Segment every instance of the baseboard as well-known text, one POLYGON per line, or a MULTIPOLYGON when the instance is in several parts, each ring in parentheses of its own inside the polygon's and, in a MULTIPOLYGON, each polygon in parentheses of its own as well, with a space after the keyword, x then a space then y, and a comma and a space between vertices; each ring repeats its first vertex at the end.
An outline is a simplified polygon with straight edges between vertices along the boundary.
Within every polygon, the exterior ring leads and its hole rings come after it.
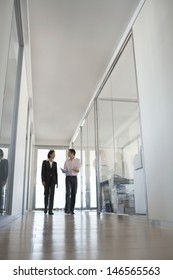
POLYGON ((1 216, 0 219, 0 228, 1 228, 12 222, 22 216, 20 215, 3 215, 5 216, 1 216))
POLYGON ((149 219, 149 223, 151 223, 151 224, 164 228, 162 227, 173 228, 173 221, 167 221, 157 220, 149 219))

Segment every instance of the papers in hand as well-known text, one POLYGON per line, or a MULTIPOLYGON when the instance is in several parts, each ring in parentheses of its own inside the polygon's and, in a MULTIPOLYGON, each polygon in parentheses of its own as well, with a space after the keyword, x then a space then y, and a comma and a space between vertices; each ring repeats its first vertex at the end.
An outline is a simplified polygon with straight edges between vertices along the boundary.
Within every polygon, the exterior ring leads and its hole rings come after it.
POLYGON ((66 174, 66 176, 71 176, 71 172, 68 172, 66 169, 60 168, 62 172, 66 174))
POLYGON ((60 168, 63 173, 67 173, 67 170, 62 168, 60 168))

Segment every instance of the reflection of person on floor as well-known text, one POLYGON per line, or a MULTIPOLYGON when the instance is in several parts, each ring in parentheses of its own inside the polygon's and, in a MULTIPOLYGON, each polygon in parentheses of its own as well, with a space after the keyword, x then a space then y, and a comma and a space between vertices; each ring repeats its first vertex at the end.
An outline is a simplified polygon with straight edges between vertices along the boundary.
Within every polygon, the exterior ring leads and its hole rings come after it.
POLYGON ((53 211, 52 213, 54 200, 55 185, 58 184, 57 164, 54 160, 55 156, 55 152, 54 150, 50 150, 48 153, 48 159, 43 161, 42 166, 41 173, 42 183, 44 187, 44 204, 45 206, 44 213, 47 213, 47 207, 49 207, 49 214, 52 215, 53 215, 53 211))
POLYGON ((0 149, 0 211, 2 211, 3 205, 3 200, 2 196, 3 192, 3 188, 5 185, 7 181, 8 173, 8 160, 4 158, 4 153, 2 149, 0 149))

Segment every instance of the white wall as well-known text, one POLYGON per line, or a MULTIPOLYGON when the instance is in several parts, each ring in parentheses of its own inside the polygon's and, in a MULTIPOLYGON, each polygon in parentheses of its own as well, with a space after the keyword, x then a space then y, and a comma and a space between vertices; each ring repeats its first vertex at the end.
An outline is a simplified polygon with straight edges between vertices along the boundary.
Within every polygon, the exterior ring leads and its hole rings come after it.
POLYGON ((173 127, 172 125, 173 117, 173 34, 172 27, 173 21, 172 17, 173 13, 173 0, 146 0, 145 4, 134 25, 133 30, 138 83, 139 95, 139 100, 141 116, 141 123, 143 143, 144 153, 144 162, 146 177, 146 181, 148 201, 148 212, 150 220, 155 220, 173 222, 173 127))
POLYGON ((21 214, 22 212, 22 205, 24 185, 24 175, 25 159, 26 137, 27 122, 28 102, 27 82, 26 77, 26 71, 25 60, 23 60, 22 73, 21 84, 20 93, 19 108, 17 126, 16 152, 14 167, 14 176, 13 191, 12 210, 12 214, 21 214))
POLYGON ((0 121, 1 119, 2 110, 3 102, 3 98, 5 83, 6 72, 7 66, 8 57, 9 43, 10 33, 12 16, 13 0, 1 0, 0 3, 0 121))

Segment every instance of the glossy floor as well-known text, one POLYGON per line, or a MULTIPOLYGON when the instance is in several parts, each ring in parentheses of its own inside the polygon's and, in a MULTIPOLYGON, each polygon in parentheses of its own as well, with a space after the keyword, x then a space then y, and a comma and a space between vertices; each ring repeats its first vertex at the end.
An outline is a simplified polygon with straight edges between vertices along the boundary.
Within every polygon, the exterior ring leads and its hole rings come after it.
POLYGON ((0 231, 0 260, 27 260, 31 259, 40 260, 54 260, 58 259, 63 260, 82 260, 125 259, 130 260, 139 259, 173 259, 173 228, 162 228, 148 224, 146 216, 127 216, 112 214, 103 214, 99 215, 95 212, 78 212, 74 215, 66 215, 61 211, 55 211, 53 216, 44 213, 40 211, 35 211, 24 216, 1 228, 0 231))

